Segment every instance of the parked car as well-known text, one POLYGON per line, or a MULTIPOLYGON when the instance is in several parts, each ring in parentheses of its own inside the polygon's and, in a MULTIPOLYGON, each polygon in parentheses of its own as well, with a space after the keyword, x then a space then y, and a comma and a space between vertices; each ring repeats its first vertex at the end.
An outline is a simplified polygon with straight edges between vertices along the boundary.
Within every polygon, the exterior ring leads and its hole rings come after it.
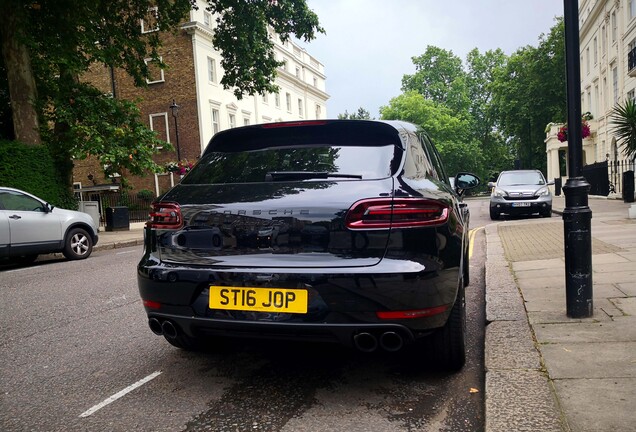
POLYGON ((524 215, 539 214, 544 217, 552 217, 552 195, 548 186, 555 182, 547 182, 540 170, 512 170, 501 172, 496 182, 489 182, 488 186, 492 188, 490 200, 490 219, 497 220, 502 214, 515 215, 524 215))
POLYGON ((0 187, 0 258, 14 262, 25 263, 33 262, 39 254, 62 252, 67 259, 74 260, 84 259, 90 256, 93 246, 98 242, 98 228, 90 215, 81 212, 57 208, 35 196, 27 192, 12 188, 0 187))
POLYGON ((439 363, 449 369, 460 369, 465 360, 465 308, 464 285, 468 278, 468 225, 459 202, 461 191, 477 186, 479 179, 470 173, 457 173, 453 191, 438 154, 425 132, 412 124, 392 121, 323 120, 262 124, 231 129, 215 134, 196 166, 175 186, 156 201, 145 229, 145 251, 138 265, 138 285, 151 330, 178 348, 197 349, 211 336, 268 338, 336 342, 367 352, 378 350, 397 351, 406 345, 430 335, 433 348, 426 356, 437 356, 439 363))

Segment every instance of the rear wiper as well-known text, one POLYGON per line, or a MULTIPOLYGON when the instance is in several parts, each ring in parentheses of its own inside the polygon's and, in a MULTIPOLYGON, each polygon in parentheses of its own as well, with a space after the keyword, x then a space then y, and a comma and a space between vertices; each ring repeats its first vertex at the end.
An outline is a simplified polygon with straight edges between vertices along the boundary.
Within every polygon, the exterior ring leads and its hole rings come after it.
POLYGON ((280 181, 295 180, 318 179, 339 178, 362 179, 362 175, 348 174, 324 172, 298 171, 276 171, 274 172, 268 172, 265 177, 265 181, 280 181))

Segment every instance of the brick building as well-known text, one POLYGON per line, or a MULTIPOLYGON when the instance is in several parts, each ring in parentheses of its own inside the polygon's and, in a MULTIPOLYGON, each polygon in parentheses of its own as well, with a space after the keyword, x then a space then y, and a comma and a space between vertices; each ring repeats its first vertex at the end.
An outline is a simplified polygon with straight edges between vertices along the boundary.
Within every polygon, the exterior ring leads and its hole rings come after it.
MULTIPOLYGON (((135 87, 132 80, 124 71, 97 66, 91 72, 88 79, 105 93, 112 93, 114 97, 130 100, 140 100, 139 106, 142 117, 159 138, 171 143, 175 147, 174 151, 161 150, 154 160, 161 165, 178 160, 177 152, 182 160, 196 161, 214 133, 233 127, 266 122, 326 118, 326 102, 329 97, 325 90, 324 65, 290 40, 283 44, 272 31, 270 35, 275 45, 276 58, 286 63, 279 70, 275 82, 280 88, 279 93, 243 97, 239 101, 230 90, 224 90, 220 82, 223 75, 220 53, 212 48, 215 20, 205 9, 205 1, 199 1, 199 10, 190 10, 189 15, 176 33, 168 32, 162 35, 161 59, 169 67, 164 70, 153 66, 148 58, 151 74, 147 88, 135 87), (171 109, 173 101, 178 105, 176 120, 171 109)), ((98 200, 98 194, 118 189, 117 178, 106 179, 101 168, 91 159, 83 161, 75 161, 74 184, 85 200, 98 200)), ((156 196, 164 192, 178 181, 176 174, 164 173, 142 177, 126 176, 133 193, 144 189, 152 191, 156 196)), ((157 31, 149 22, 140 22, 141 33, 157 31)))

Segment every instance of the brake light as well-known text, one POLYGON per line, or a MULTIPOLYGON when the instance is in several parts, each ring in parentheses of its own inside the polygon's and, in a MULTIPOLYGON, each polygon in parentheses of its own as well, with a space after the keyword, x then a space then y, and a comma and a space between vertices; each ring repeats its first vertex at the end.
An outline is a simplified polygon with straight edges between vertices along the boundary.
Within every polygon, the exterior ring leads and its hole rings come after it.
POLYGON ((152 210, 150 213, 150 219, 145 225, 150 228, 161 229, 179 229, 183 226, 183 222, 181 210, 179 204, 166 202, 162 203, 152 203, 152 210))
POLYGON ((375 199, 358 200, 349 210, 344 221, 348 229, 374 229, 405 228, 442 225, 448 221, 449 215, 449 208, 442 203, 436 201, 416 198, 390 199, 383 198, 375 199))
POLYGON ((149 300, 143 300, 143 305, 148 308, 151 309, 159 309, 161 308, 161 304, 158 302, 153 301, 149 300))
POLYGON ((380 311, 376 312, 376 316, 380 319, 410 319, 427 317, 443 313, 447 311, 451 305, 444 305, 435 307, 417 310, 393 311, 380 311))

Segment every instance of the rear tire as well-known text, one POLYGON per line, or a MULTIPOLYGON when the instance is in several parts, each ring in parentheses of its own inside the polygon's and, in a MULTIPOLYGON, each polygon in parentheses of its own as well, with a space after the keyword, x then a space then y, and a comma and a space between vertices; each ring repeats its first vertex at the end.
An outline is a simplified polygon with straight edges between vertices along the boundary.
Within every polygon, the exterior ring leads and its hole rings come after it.
POLYGON ((431 336, 432 347, 436 366, 441 369, 451 371, 459 371, 464 365, 466 360, 465 343, 466 324, 465 301, 465 296, 463 283, 460 283, 460 288, 454 305, 448 320, 444 326, 431 336))
POLYGON ((89 257, 92 251, 93 245, 92 237, 82 228, 75 228, 70 230, 67 234, 64 247, 63 254, 68 260, 81 260, 89 257))

